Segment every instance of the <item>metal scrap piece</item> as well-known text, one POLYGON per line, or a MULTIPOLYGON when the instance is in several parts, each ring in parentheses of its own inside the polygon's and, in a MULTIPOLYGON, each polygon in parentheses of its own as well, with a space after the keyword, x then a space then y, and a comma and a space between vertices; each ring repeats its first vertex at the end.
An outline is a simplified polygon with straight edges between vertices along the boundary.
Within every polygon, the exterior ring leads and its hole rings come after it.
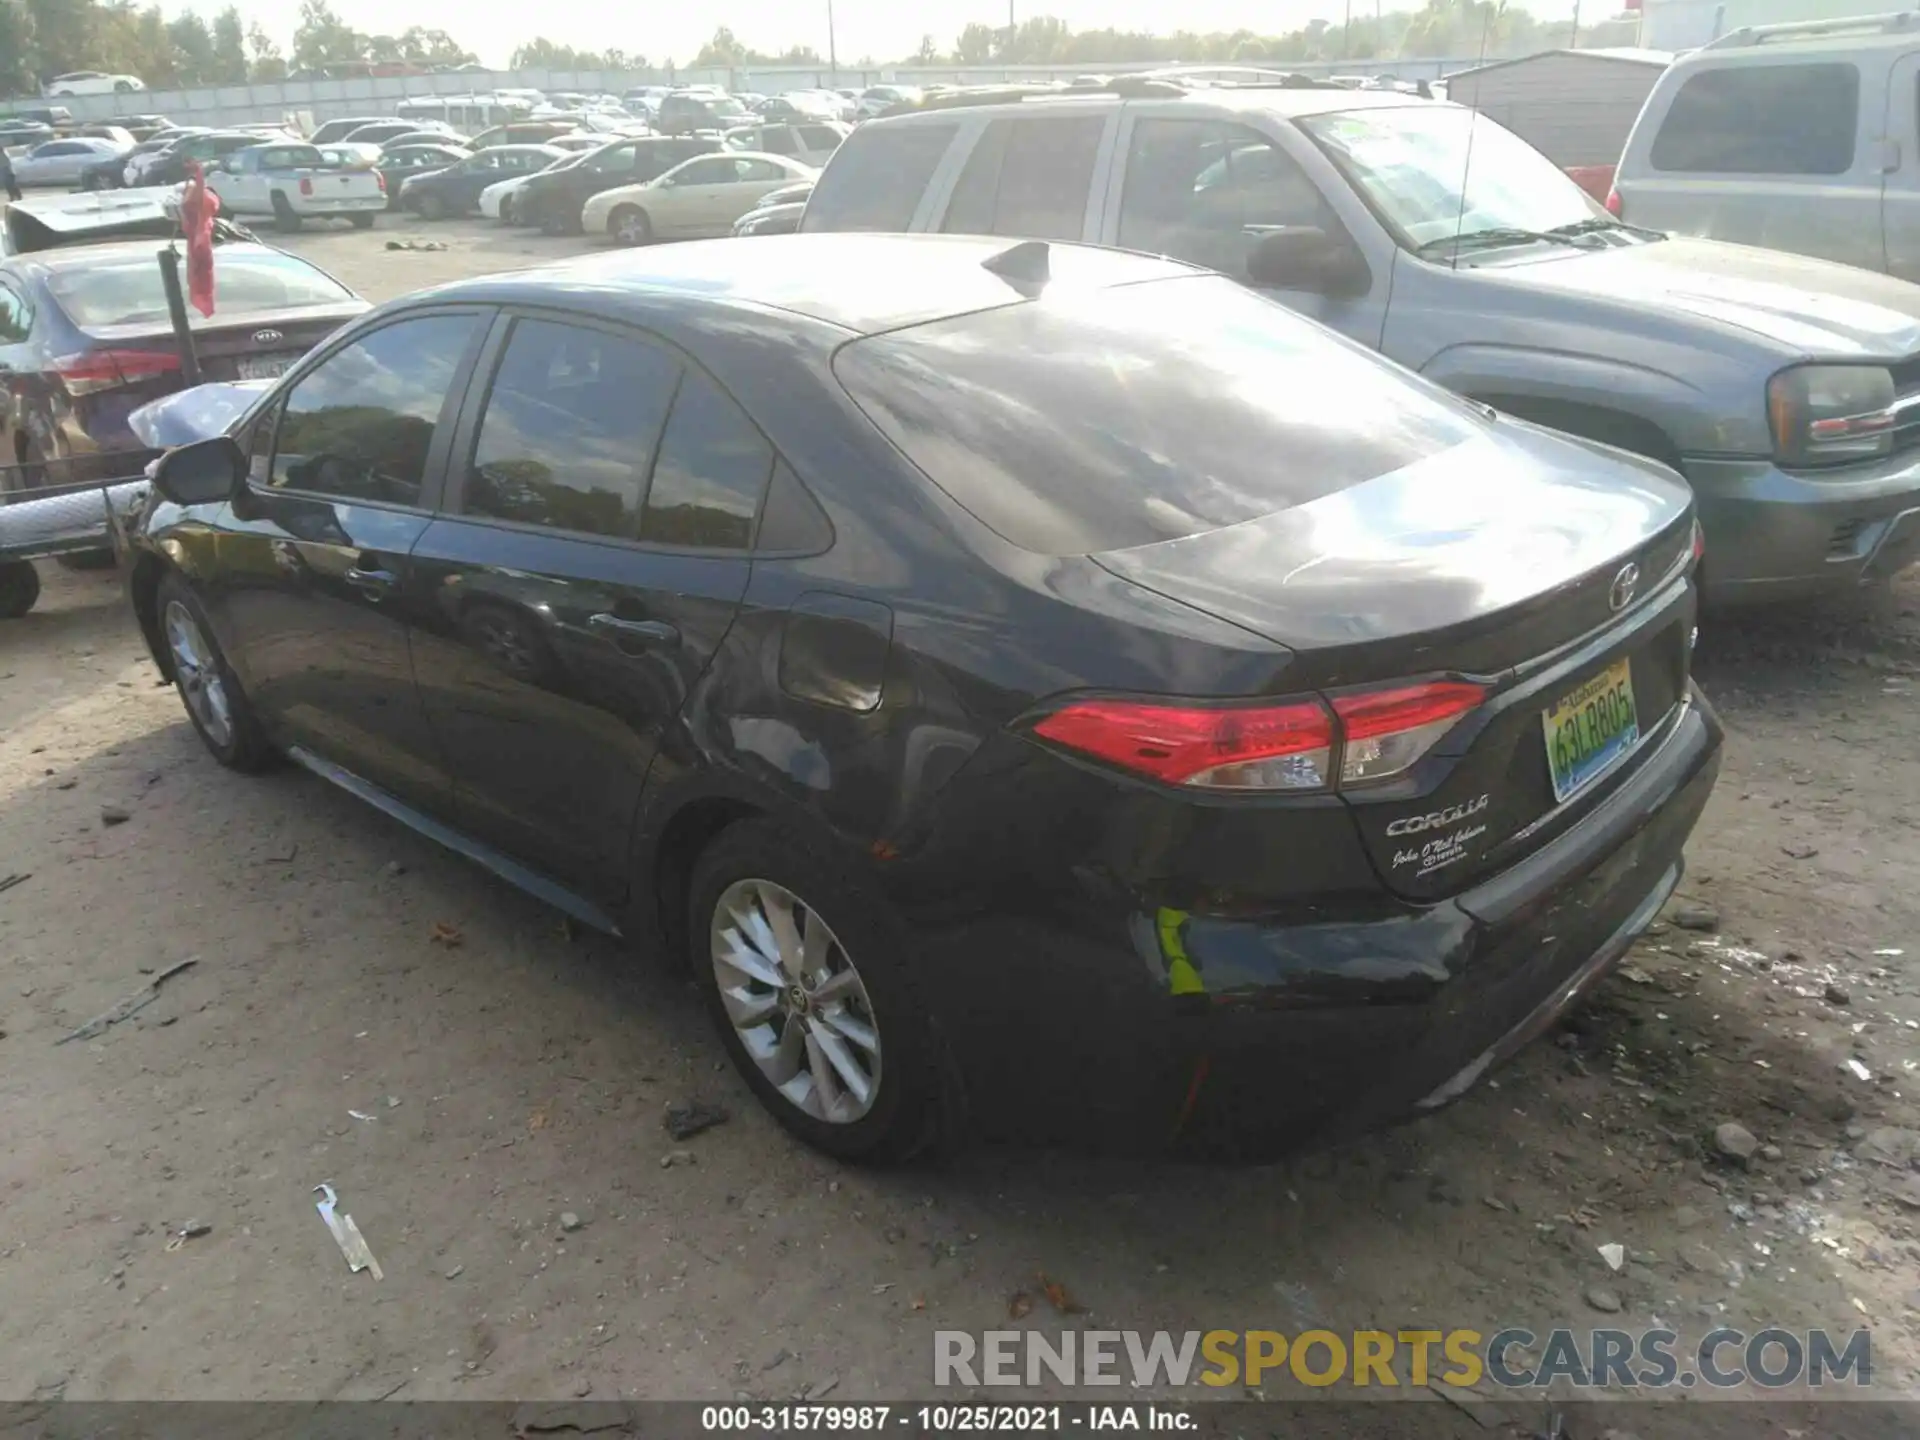
POLYGON ((351 1216, 337 1213, 337 1197, 330 1184, 324 1182, 314 1188, 314 1193, 324 1196, 315 1206, 334 1238, 353 1273, 369 1269, 376 1281, 383 1279, 383 1272, 351 1216))
POLYGON ((112 1026, 130 1018, 156 999, 165 981, 197 963, 197 957, 180 961, 159 972, 139 990, 124 998, 107 1011, 95 1017, 54 1042, 57 1046, 73 1040, 94 1038, 112 1026))

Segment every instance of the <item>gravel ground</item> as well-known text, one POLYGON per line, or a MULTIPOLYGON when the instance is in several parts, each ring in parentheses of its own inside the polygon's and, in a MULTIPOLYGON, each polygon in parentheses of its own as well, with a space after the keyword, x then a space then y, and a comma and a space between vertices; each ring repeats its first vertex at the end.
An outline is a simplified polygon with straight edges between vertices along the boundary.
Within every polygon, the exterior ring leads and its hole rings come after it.
MULTIPOLYGON (((0 1398, 457 1398, 898 1396, 931 1394, 931 1331, 1016 1326, 1192 1329, 1625 1326, 1872 1329, 1877 1385, 1920 1390, 1920 1133, 1920 859, 1919 582, 1867 606, 1709 624, 1699 669, 1730 730, 1724 777, 1691 849, 1687 928, 1663 922, 1584 1010, 1449 1112, 1343 1149, 1251 1170, 1140 1167, 1049 1153, 975 1151, 935 1170, 846 1171, 795 1147, 754 1105, 686 988, 299 771, 242 779, 208 760, 138 643, 111 577, 48 569, 41 608, 0 630, 0 872, 30 875, 0 899, 0 1398), (318 1183, 331 1182, 385 1271, 351 1275, 312 1205, 318 1183), (91 1039, 54 1042, 179 962, 191 960, 139 1014, 91 1039), (695 1098, 729 1107, 732 1121, 680 1145, 663 1132, 663 1107, 695 1098), (1039 1276, 1064 1284, 1085 1314, 1054 1315, 1039 1276), (1617 1242, 1627 1257, 1615 1274, 1597 1249, 1617 1242)), ((315 230, 292 243, 373 297, 583 248, 476 225, 388 226, 370 235, 315 230), (398 237, 445 241, 447 251, 386 251, 398 237)), ((1419 1434, 1482 1433, 1460 1410, 1425 1409, 1419 1434)))

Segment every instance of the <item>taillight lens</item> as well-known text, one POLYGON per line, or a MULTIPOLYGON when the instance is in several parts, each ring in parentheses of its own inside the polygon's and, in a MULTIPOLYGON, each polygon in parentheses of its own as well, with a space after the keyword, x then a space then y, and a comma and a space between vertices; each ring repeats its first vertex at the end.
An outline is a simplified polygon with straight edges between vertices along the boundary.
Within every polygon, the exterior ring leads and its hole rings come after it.
POLYGON ((1040 719, 1033 732, 1057 744, 1165 783, 1226 791, 1311 791, 1328 787, 1334 734, 1332 715, 1316 700, 1292 701, 1274 705, 1218 707, 1114 700, 1090 700, 1073 703, 1040 719))
POLYGON ((1699 521, 1695 519, 1692 526, 1690 547, 1692 562, 1697 564, 1703 559, 1706 547, 1704 533, 1699 521))
POLYGON ((1340 721, 1343 743, 1340 776, 1342 785, 1360 784, 1401 774, 1425 755, 1457 721, 1480 705, 1486 696, 1483 687, 1465 682, 1441 681, 1334 697, 1333 708, 1340 721))
POLYGON ((374 174, 377 181, 380 193, 387 194, 387 181, 383 172, 375 169, 374 174))
POLYGON ((1610 188, 1604 204, 1607 211, 1617 218, 1623 214, 1623 203, 1617 188, 1610 188))
POLYGON ((1328 705, 1316 698, 1301 698, 1260 705, 1207 705, 1107 699, 1072 702, 1041 718, 1032 733, 1055 744, 1163 783, 1216 791, 1309 793, 1379 781, 1401 774, 1425 755, 1454 724, 1484 701, 1485 689, 1469 682, 1438 681, 1339 695, 1328 705))
POLYGON ((299 187, 300 193, 304 196, 311 196, 314 192, 313 182, 310 177, 302 177, 299 183, 299 187))
POLYGON ((88 394, 136 383, 181 370, 179 355, 170 352, 116 349, 99 349, 61 357, 52 361, 50 368, 59 375, 69 395, 88 394))

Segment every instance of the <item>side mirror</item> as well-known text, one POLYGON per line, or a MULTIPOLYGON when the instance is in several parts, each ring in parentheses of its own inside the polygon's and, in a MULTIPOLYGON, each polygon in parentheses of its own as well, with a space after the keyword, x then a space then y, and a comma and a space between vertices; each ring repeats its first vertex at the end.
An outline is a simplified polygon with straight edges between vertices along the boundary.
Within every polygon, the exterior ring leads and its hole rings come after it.
POLYGON ((200 505, 216 503, 230 498, 244 482, 248 467, 247 456, 230 436, 217 436, 170 450, 156 462, 153 472, 153 485, 166 499, 180 505, 200 505))
POLYGON ((1297 290, 1345 299, 1363 295, 1371 288, 1372 274, 1364 256, 1344 230, 1334 233, 1315 227, 1291 227, 1261 235, 1248 257, 1248 279, 1256 287, 1297 290))

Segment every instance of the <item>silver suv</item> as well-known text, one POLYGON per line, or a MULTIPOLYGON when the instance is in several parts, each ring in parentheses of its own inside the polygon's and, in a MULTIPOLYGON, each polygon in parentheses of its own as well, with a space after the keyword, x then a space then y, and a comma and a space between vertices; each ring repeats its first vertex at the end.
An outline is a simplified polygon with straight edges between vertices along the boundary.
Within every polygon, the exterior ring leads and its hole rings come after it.
POLYGON ((806 207, 801 229, 943 231, 1093 242, 1174 256, 1226 272, 1433 379, 1510 414, 1635 451, 1680 469, 1695 487, 1707 536, 1706 587, 1714 601, 1771 600, 1850 587, 1904 567, 1920 545, 1920 286, 1803 257, 1678 238, 1619 223, 1525 141, 1465 108, 1411 96, 1302 85, 1200 88, 1134 77, 1104 91, 952 94, 859 127, 826 166, 806 207))

